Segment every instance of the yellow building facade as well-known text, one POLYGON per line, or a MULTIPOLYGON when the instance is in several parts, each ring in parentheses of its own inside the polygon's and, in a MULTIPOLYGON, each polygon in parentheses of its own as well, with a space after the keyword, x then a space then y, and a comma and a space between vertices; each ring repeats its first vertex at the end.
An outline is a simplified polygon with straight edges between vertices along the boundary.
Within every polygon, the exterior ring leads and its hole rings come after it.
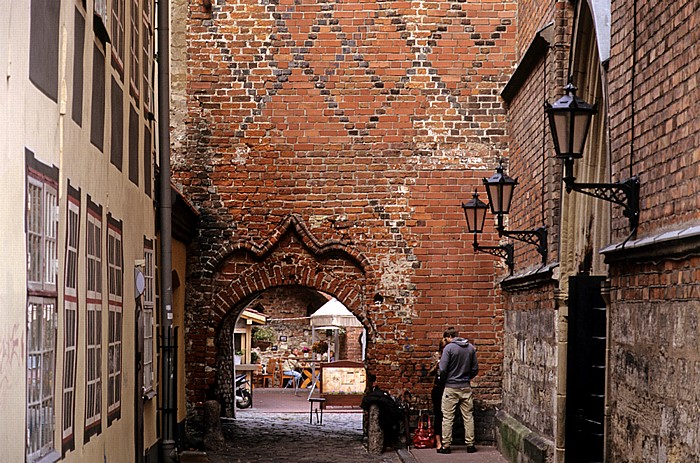
MULTIPOLYGON (((5 461, 127 462, 132 461, 156 461, 159 399, 157 338, 158 320, 155 162, 157 127, 154 121, 154 3, 150 0, 29 0, 7 3, 0 21, 0 72, 0 172, 6 196, 0 203, 0 232, 6 237, 0 273, 0 408, 5 418, 0 424, 0 443, 5 461)), ((179 270, 184 278, 184 260, 179 260, 179 270)))

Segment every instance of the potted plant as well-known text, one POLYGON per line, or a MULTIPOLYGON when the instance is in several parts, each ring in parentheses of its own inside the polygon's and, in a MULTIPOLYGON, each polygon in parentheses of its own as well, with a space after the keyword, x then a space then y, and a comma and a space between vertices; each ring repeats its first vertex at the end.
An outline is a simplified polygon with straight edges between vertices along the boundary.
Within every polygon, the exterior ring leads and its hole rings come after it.
POLYGON ((245 354, 245 350, 236 350, 234 354, 234 364, 236 365, 240 365, 245 354))
POLYGON ((313 352, 318 354, 322 354, 327 352, 328 347, 328 343, 327 342, 323 340, 319 340, 314 343, 312 347, 313 352))
POLYGON ((268 349, 277 338, 276 332, 271 328, 262 326, 260 327, 254 327, 252 331, 252 343, 253 347, 257 347, 263 350, 268 349))

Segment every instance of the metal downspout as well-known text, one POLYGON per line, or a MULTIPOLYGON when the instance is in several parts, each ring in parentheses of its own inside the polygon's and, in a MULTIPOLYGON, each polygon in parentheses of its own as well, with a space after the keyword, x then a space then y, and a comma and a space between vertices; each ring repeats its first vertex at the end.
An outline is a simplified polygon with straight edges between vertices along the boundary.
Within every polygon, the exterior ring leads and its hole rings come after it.
POLYGON ((170 181, 170 87, 169 73, 170 67, 169 49, 170 43, 169 0, 158 0, 158 122, 159 144, 159 212, 161 245, 160 249, 161 259, 160 271, 161 287, 161 405, 162 432, 161 439, 161 462, 176 462, 175 434, 176 406, 174 394, 173 334, 172 323, 173 318, 172 305, 173 298, 172 285, 172 205, 170 181))

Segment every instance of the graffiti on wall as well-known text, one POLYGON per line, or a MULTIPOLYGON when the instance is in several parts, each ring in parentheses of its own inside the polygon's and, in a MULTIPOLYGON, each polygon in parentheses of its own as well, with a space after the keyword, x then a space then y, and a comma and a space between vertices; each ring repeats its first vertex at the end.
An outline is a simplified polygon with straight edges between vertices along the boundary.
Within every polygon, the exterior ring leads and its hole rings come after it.
POLYGON ((21 366, 25 355, 24 342, 24 331, 19 323, 12 325, 0 325, 0 388, 11 383, 13 379, 17 379, 16 371, 13 375, 13 369, 21 366))

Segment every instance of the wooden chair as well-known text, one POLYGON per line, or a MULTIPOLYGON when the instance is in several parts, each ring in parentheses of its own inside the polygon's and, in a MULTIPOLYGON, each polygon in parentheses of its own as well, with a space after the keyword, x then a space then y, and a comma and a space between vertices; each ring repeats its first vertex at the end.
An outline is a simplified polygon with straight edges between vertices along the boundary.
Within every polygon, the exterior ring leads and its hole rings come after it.
POLYGON ((267 385, 269 379, 269 387, 274 387, 274 382, 276 371, 277 363, 276 359, 270 359, 267 364, 265 373, 261 374, 262 384, 263 387, 268 387, 267 385))

